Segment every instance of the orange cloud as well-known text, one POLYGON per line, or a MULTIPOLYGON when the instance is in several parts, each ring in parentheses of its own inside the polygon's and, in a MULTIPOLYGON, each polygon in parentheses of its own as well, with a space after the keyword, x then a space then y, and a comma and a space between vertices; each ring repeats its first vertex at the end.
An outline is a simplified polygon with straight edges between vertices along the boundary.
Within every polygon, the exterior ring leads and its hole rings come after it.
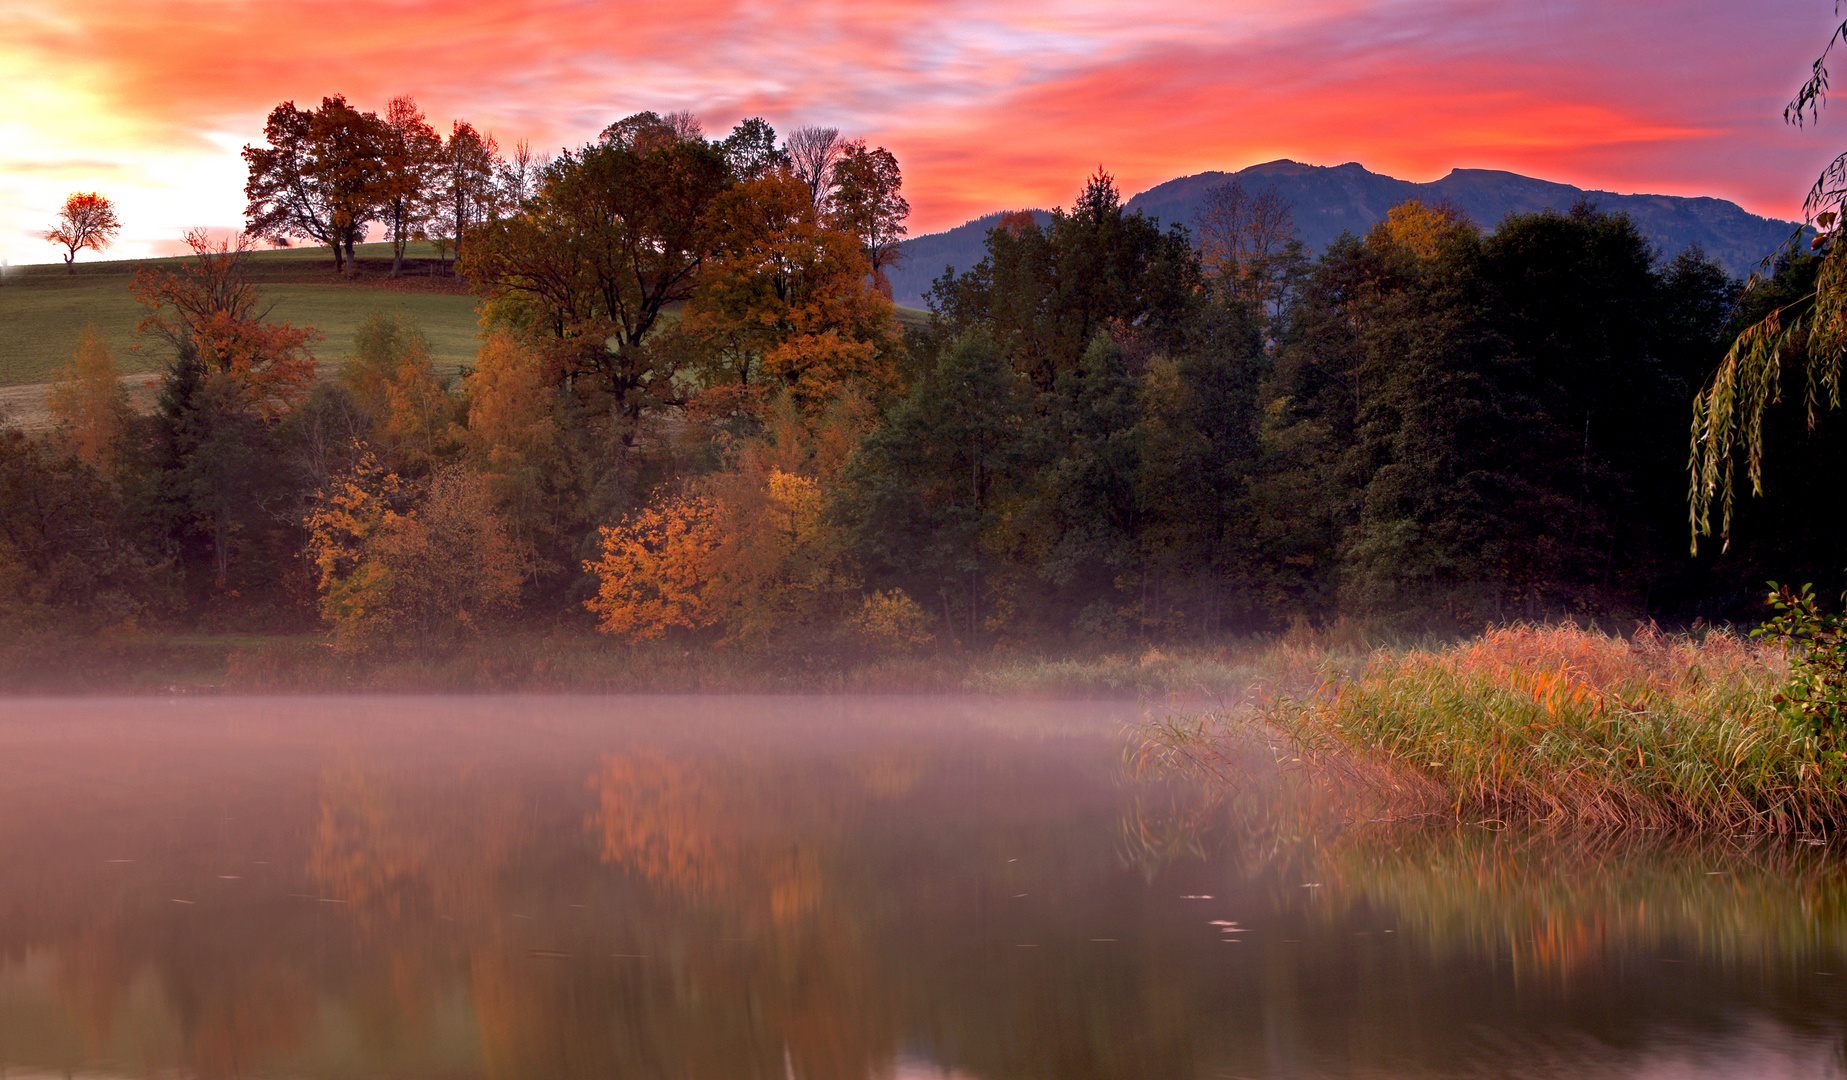
POLYGON ((0 69, 9 73, 0 118, 0 252, 17 261, 50 257, 33 236, 69 190, 107 187, 124 206, 126 255, 200 224, 235 225, 242 209, 240 148, 279 100, 311 103, 338 91, 366 108, 410 92, 439 124, 464 116, 509 144, 522 137, 543 148, 581 144, 613 118, 644 108, 695 110, 718 132, 744 116, 762 114, 779 127, 824 123, 891 147, 905 164, 915 232, 942 228, 996 208, 1066 203, 1100 163, 1128 193, 1178 175, 1288 156, 1327 165, 1349 160, 1411 179, 1430 179, 1458 166, 1504 168, 1593 187, 1729 196, 1760 212, 1794 214, 1808 180, 1834 149, 1829 128, 1796 132, 1780 124, 1780 106, 1827 32, 1826 12, 1803 0, 1588 4, 1578 0, 1170 0, 1166 3, 1036 0, 997 5, 965 0, 687 0, 667 6, 570 0, 313 0, 285 6, 242 0, 0 0, 0 69))

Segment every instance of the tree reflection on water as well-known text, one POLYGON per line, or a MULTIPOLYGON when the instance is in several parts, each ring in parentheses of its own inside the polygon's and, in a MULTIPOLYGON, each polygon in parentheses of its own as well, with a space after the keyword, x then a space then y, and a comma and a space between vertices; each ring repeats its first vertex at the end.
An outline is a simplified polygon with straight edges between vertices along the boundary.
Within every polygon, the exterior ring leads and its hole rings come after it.
POLYGON ((1123 774, 1112 706, 953 706, 938 702, 472 701, 407 699, 325 713, 317 703, 202 703, 157 716, 138 705, 15 709, 0 726, 0 1057, 9 1078, 70 1068, 102 1075, 536 1077, 647 1076, 921 1080, 1079 1077, 1701 1075, 1837 1074, 1842 994, 1818 970, 1847 983, 1841 865, 1823 847, 1547 837, 1470 827, 1353 822, 1335 801, 1256 773, 1235 784, 1123 774))

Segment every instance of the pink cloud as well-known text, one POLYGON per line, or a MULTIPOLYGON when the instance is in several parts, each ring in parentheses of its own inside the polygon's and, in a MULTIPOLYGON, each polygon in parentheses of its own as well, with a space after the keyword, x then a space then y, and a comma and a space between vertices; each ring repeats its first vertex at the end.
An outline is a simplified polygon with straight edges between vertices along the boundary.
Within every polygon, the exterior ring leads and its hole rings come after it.
POLYGON ((1794 214, 1809 180, 1835 149, 1832 127, 1797 131, 1781 124, 1779 109, 1828 31, 1827 11, 1805 0, 1744 4, 1715 0, 1618 4, 1497 0, 1301 0, 1293 3, 1178 0, 1158 5, 1042 0, 998 6, 970 1, 690 0, 668 5, 554 1, 313 0, 286 6, 226 0, 0 0, 11 26, 0 57, 70 116, 41 115, 1 132, 0 169, 20 179, 0 194, 0 246, 61 186, 132 185, 186 166, 211 175, 161 204, 167 238, 187 223, 234 224, 242 207, 234 154, 279 100, 308 104, 337 91, 364 108, 410 92, 440 126, 462 116, 500 136, 548 148, 582 143, 612 119, 643 108, 696 110, 716 133, 755 113, 783 128, 821 122, 891 147, 905 164, 915 233, 944 227, 995 208, 1066 203, 1100 163, 1130 192, 1177 175, 1287 156, 1327 165, 1349 160, 1411 179, 1430 179, 1456 167, 1503 168, 1599 188, 1729 196, 1762 213, 1794 214), (69 131, 95 129, 95 145, 72 146, 69 131))

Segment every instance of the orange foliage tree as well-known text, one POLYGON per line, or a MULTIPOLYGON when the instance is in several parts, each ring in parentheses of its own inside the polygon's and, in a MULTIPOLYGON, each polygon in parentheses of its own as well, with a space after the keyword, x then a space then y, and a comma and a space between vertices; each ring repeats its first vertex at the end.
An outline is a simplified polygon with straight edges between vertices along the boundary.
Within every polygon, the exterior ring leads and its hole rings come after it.
POLYGON ((602 559, 584 563, 599 579, 599 595, 587 605, 602 616, 601 630, 631 642, 658 638, 675 629, 723 628, 726 641, 760 643, 798 626, 817 626, 846 608, 857 589, 842 537, 827 525, 828 486, 874 418, 865 400, 849 394, 816 419, 808 419, 784 394, 768 403, 764 435, 736 443, 728 466, 700 480, 695 494, 665 500, 603 531, 602 559))
POLYGON ((675 628, 703 629, 717 622, 715 556, 721 540, 718 505, 712 500, 693 495, 666 499, 632 514, 619 525, 602 529, 601 559, 585 562, 585 569, 598 576, 599 594, 585 604, 600 616, 599 630, 631 642, 658 639, 675 628))
POLYGON ((1395 248, 1427 261, 1435 258, 1452 238, 1472 236, 1478 231, 1458 210, 1446 205, 1429 205, 1417 200, 1410 200, 1390 208, 1385 220, 1374 226, 1366 239, 1369 244, 1382 249, 1395 248))
POLYGON ((120 224, 112 200, 99 193, 72 193, 60 209, 58 224, 44 234, 45 240, 66 247, 64 258, 68 273, 74 274, 74 260, 78 251, 88 249, 100 252, 111 244, 119 232, 120 224))
POLYGON ((181 365, 197 364, 206 374, 228 377, 246 393, 253 410, 270 419, 287 412, 305 397, 315 375, 315 362, 308 346, 321 337, 317 330, 264 321, 268 312, 248 274, 246 238, 214 242, 203 230, 191 230, 186 237, 195 259, 177 269, 142 268, 130 289, 150 312, 137 328, 166 340, 174 349, 181 365))
POLYGON ((717 250, 702 272, 679 328, 706 357, 707 383, 749 386, 759 382, 786 390, 803 408, 818 409, 855 383, 882 392, 896 381, 895 355, 899 340, 891 303, 871 287, 871 269, 854 235, 826 224, 817 213, 806 183, 785 169, 737 185, 714 200, 710 214, 717 250))

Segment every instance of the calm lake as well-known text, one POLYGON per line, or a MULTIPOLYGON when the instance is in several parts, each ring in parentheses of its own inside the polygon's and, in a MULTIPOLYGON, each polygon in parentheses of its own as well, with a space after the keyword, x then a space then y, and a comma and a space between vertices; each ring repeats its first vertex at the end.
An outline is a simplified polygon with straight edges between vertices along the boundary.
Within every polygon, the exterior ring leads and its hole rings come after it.
POLYGON ((1484 825, 1337 822, 1302 810, 1256 770, 1229 786, 1132 774, 1123 753, 1134 704, 909 698, 685 697, 380 697, 4 701, 0 713, 0 1076, 764 1078, 768 1080, 1330 1077, 1847 1077, 1847 873, 1826 844, 1723 838, 1701 845, 1642 836, 1562 841, 1484 825))

